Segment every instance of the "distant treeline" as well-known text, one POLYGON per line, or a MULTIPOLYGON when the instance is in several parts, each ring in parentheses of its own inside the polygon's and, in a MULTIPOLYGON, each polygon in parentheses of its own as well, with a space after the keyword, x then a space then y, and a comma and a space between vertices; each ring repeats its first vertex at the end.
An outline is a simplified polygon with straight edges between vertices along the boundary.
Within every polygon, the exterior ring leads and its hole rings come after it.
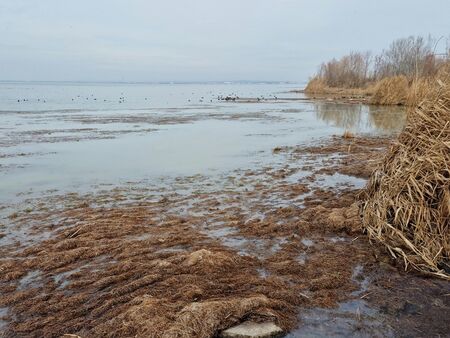
MULTIPOLYGON (((375 94, 377 84, 384 80, 389 79, 400 85, 411 85, 415 80, 435 77, 440 68, 450 60, 450 39, 446 40, 411 36, 393 41, 388 48, 384 50, 378 55, 373 55, 369 52, 353 52, 338 59, 333 59, 320 65, 318 72, 309 82, 305 90, 308 93, 319 93, 334 92, 338 89, 358 89, 362 93, 368 95, 375 94), (436 52, 436 47, 439 43, 446 45, 445 51, 440 54, 436 52)), ((405 102, 396 102, 400 104, 405 102)))

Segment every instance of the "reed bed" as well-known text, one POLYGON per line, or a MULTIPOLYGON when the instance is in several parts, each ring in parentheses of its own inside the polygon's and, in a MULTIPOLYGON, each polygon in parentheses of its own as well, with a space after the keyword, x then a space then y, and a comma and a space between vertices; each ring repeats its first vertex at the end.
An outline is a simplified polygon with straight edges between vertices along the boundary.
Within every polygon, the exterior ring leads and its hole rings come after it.
POLYGON ((370 104, 391 105, 406 105, 409 91, 409 85, 408 80, 406 76, 400 75, 402 76, 397 76, 385 78, 381 80, 376 84, 373 96, 371 97, 370 104))
POLYGON ((313 94, 328 95, 333 95, 356 96, 362 96, 360 97, 371 96, 374 92, 375 87, 371 84, 369 84, 360 88, 356 88, 338 87, 329 86, 326 82, 318 77, 313 77, 308 83, 304 91, 306 94, 315 95, 313 94))
POLYGON ((407 125, 397 141, 388 152, 383 162, 374 172, 361 196, 363 201, 361 207, 364 227, 370 237, 384 244, 393 257, 401 260, 407 269, 411 267, 424 273, 431 274, 450 280, 450 236, 449 232, 450 220, 450 66, 442 68, 435 80, 420 84, 420 95, 412 98, 416 103, 416 107, 409 112, 407 125))

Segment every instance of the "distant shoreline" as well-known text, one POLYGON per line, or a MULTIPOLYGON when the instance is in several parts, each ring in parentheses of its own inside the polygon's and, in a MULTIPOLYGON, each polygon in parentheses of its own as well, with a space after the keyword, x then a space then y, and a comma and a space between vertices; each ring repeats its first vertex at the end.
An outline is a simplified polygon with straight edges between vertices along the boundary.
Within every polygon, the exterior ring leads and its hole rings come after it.
MULTIPOLYGON (((225 81, 80 81, 38 80, 0 80, 0 84, 5 83, 5 84, 12 83, 19 84, 23 83, 32 84, 141 84, 164 85, 199 84, 225 84, 223 85, 231 84, 251 84, 256 85, 261 84, 300 84, 299 82, 285 81, 255 81, 247 80, 225 81)), ((304 81, 300 83, 305 84, 304 81)))

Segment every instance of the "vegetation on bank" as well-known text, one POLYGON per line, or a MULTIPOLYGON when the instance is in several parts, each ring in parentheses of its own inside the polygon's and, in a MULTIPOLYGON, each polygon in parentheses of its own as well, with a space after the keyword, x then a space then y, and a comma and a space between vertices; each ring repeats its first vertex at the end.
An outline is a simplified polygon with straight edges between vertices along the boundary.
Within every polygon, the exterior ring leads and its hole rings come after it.
MULTIPOLYGON (((305 89, 305 93, 329 95, 342 98, 359 98, 364 97, 366 102, 388 105, 406 105, 411 107, 406 126, 396 142, 388 151, 383 161, 372 174, 366 187, 360 194, 360 213, 362 217, 363 227, 370 237, 384 245, 392 256, 409 268, 450 280, 450 170, 450 50, 448 42, 445 53, 435 53, 437 41, 417 37, 410 37, 395 41, 378 56, 373 57, 368 53, 351 53, 338 60, 334 59, 321 65, 318 72, 305 89)), ((344 138, 352 137, 345 133, 344 138)))
MULTIPOLYGON (((450 67, 447 62, 447 66, 442 66, 434 77, 434 82, 423 77, 416 80, 407 92, 401 93, 415 102, 414 114, 408 114, 408 123, 395 144, 388 152, 383 162, 373 173, 368 184, 361 194, 362 200, 361 211, 364 226, 370 237, 384 244, 393 257, 420 271, 450 280, 450 107, 450 67)), ((386 82, 395 81, 398 88, 406 86, 407 80, 398 76, 381 80, 386 82)), ((385 95, 395 95, 387 89, 390 83, 386 83, 385 95)))
POLYGON ((310 80, 305 89, 306 94, 328 94, 333 95, 366 97, 370 103, 392 105, 416 105, 424 95, 427 89, 444 69, 449 67, 450 59, 450 40, 448 40, 445 53, 436 53, 436 46, 441 41, 428 38, 409 36, 411 37, 399 39, 392 42, 388 49, 384 50, 378 55, 373 56, 370 52, 353 52, 341 58, 322 63, 316 75, 310 80))

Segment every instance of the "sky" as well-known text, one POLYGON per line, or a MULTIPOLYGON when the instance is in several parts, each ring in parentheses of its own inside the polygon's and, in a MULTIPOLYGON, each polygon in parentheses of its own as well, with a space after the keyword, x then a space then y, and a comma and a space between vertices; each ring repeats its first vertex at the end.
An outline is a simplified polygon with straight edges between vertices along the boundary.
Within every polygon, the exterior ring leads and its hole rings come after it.
MULTIPOLYGON (((128 81, 147 82, 170 81, 235 81, 239 80, 304 82, 316 71, 319 64, 333 57, 340 57, 351 50, 379 52, 395 39, 412 35, 450 36, 450 0, 229 0, 225 1, 203 0, 0 0, 0 80, 53 81, 128 81)), ((437 49, 445 49, 443 39, 437 49)))

